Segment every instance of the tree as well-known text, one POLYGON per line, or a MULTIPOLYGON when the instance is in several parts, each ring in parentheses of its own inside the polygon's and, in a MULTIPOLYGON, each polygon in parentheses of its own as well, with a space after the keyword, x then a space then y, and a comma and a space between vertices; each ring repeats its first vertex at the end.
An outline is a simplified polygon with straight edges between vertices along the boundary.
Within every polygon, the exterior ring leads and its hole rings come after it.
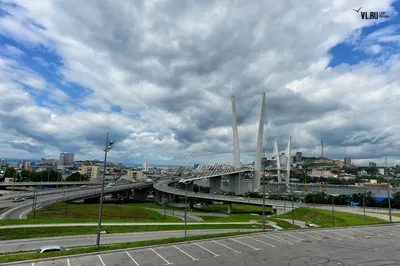
POLYGON ((72 182, 81 181, 88 181, 89 179, 88 175, 79 173, 80 172, 76 172, 72 174, 66 178, 66 181, 74 181, 72 182))

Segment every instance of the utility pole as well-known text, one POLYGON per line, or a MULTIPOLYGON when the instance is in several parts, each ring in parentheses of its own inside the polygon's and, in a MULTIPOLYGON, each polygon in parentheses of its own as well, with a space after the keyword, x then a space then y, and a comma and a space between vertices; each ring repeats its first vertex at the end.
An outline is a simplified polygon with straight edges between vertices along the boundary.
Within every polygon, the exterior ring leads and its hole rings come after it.
POLYGON ((363 191, 363 206, 364 220, 364 225, 366 225, 366 217, 365 202, 365 191, 363 191))
MULTIPOLYGON (((387 184, 388 200, 389 217, 390 224, 391 223, 392 223, 391 205, 391 200, 390 189, 389 176, 387 173, 387 184)), ((387 158, 385 158, 385 169, 386 173, 388 171, 387 166, 387 158)))

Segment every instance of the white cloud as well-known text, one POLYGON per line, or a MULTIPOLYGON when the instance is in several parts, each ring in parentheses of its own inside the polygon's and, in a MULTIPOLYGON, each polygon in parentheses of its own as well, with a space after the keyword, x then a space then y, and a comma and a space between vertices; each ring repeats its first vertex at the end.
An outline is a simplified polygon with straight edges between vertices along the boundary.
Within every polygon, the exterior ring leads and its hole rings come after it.
MULTIPOLYGON (((361 28, 380 22, 362 20, 352 9, 362 5, 379 10, 390 10, 391 0, 380 1, 368 0, 356 3, 344 1, 292 2, 261 1, 257 2, 201 1, 194 4, 178 4, 174 1, 138 2, 82 2, 79 10, 72 1, 41 1, 40 6, 30 1, 19 0, 20 8, 6 7, 11 16, 0 17, 0 28, 9 36, 27 45, 43 46, 57 53, 63 59, 59 71, 63 77, 62 83, 74 82, 90 90, 79 96, 48 82, 45 77, 10 59, 1 59, 0 91, 8 88, 19 95, 7 96, 8 108, 5 112, 0 106, 0 113, 4 119, 2 127, 43 144, 43 153, 50 154, 53 146, 61 152, 71 148, 83 158, 93 158, 102 155, 100 147, 106 130, 111 131, 118 140, 115 150, 110 154, 111 158, 140 161, 181 161, 191 144, 199 140, 229 102, 232 94, 236 95, 241 120, 254 108, 262 92, 267 92, 268 122, 271 126, 265 132, 283 136, 281 142, 291 134, 297 149, 312 152, 318 144, 321 132, 326 134, 327 152, 335 156, 346 153, 357 157, 367 156, 374 157, 374 146, 396 143, 394 116, 398 110, 392 96, 399 93, 398 72, 400 68, 397 53, 388 53, 385 44, 397 42, 396 27, 386 27, 361 39, 361 28), (327 53, 333 46, 344 41, 372 54, 386 55, 383 62, 366 61, 354 66, 343 65, 333 68, 327 68, 332 56, 327 53), (63 105, 37 106, 36 100, 48 94, 48 99, 63 105), (28 94, 20 83, 36 89, 28 94), (112 112, 114 107, 120 107, 122 112, 112 112), (365 143, 348 147, 357 141, 365 143), (33 129, 27 132, 22 125, 33 129), (386 113, 386 120, 380 119, 386 113)), ((259 111, 256 107, 247 130, 243 130, 243 150, 250 152, 242 157, 251 160, 255 149, 256 120, 259 111)), ((230 142, 230 117, 228 108, 213 140, 220 146, 230 142)), ((385 146, 382 152, 400 155, 395 149, 385 146)), ((38 55, 35 60, 45 66, 51 64, 38 55)))

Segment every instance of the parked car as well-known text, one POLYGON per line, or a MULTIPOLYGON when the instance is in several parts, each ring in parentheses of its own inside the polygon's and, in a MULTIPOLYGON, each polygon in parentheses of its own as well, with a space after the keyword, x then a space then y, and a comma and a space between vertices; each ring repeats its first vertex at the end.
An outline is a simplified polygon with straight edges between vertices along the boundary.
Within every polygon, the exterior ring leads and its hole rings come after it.
POLYGON ((52 245, 50 246, 45 246, 41 247, 38 251, 38 253, 42 253, 53 252, 58 251, 69 250, 69 249, 61 247, 62 246, 56 245, 52 245))
POLYGON ((23 198, 27 199, 34 199, 34 195, 28 195, 23 198))
POLYGON ((307 227, 315 227, 315 224, 311 222, 306 222, 305 225, 307 227))

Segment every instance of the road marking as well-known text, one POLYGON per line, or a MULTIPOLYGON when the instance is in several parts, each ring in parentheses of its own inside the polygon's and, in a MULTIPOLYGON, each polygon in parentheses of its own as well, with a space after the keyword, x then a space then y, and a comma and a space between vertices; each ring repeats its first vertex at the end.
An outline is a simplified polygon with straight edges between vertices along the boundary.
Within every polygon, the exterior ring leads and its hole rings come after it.
POLYGON ((36 265, 34 264, 36 263, 32 263, 32 266, 36 265))
POLYGON ((252 237, 247 236, 245 237, 255 241, 268 245, 272 247, 277 247, 273 245, 263 241, 256 239, 252 237))
POLYGON ((264 237, 272 239, 286 244, 292 245, 293 243, 291 242, 280 238, 272 235, 267 235, 264 234, 260 236, 264 236, 264 237))
POLYGON ((130 258, 136 265, 136 266, 140 266, 130 254, 126 251, 125 250, 126 253, 130 258))
POLYGON ((334 233, 338 235, 340 235, 344 237, 349 237, 349 235, 342 234, 337 232, 339 230, 332 230, 334 231, 330 231, 328 232, 334 233))
POLYGON ((195 258, 181 249, 178 247, 174 245, 172 246, 174 247, 189 257, 193 260, 200 260, 197 258, 195 258))
POLYGON ((151 250, 162 259, 167 263, 164 265, 170 265, 174 263, 171 263, 168 261, 157 252, 152 248, 149 249, 151 250))
POLYGON ((308 236, 315 239, 320 240, 322 239, 316 237, 309 234, 305 234, 301 232, 296 232, 305 236, 308 236))
POLYGON ((227 240, 231 240, 243 245, 244 245, 253 249, 254 250, 260 250, 260 249, 247 244, 239 241, 235 239, 230 238, 227 240))
POLYGON ((70 266, 70 262, 68 257, 67 260, 67 265, 70 266))
POLYGON ((226 248, 235 252, 236 253, 241 253, 241 252, 234 249, 228 246, 213 240, 212 242, 213 242, 222 246, 226 248))
POLYGON ((99 258, 103 266, 106 266, 100 255, 98 255, 99 258))
POLYGON ((204 247, 197 243, 194 243, 195 245, 203 249, 212 254, 216 257, 221 256, 217 254, 204 247))
POLYGON ((320 235, 331 238, 338 240, 342 240, 341 239, 334 237, 333 236, 318 232, 314 231, 311 232, 313 233, 320 234, 320 235))
POLYGON ((31 211, 31 208, 30 208, 26 210, 20 214, 19 219, 23 219, 23 215, 27 212, 31 211))
POLYGON ((293 238, 297 239, 301 241, 304 241, 304 239, 298 237, 287 233, 281 233, 287 235, 293 238))

